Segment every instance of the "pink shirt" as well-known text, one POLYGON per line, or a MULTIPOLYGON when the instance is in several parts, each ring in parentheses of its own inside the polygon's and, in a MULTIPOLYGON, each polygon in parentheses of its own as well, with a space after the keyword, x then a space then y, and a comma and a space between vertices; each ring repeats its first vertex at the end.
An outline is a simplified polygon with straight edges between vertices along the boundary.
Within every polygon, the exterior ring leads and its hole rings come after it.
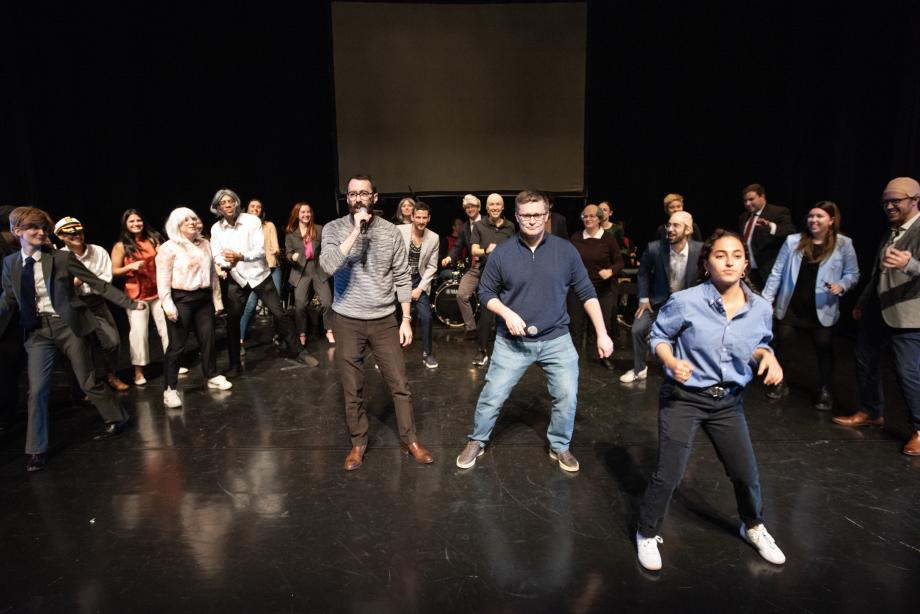
POLYGON ((169 240, 161 245, 156 257, 157 281, 158 294, 164 311, 175 314, 176 308, 172 298, 172 289, 192 291, 211 287, 215 310, 223 309, 218 280, 208 241, 201 239, 197 245, 187 241, 179 242, 169 240))

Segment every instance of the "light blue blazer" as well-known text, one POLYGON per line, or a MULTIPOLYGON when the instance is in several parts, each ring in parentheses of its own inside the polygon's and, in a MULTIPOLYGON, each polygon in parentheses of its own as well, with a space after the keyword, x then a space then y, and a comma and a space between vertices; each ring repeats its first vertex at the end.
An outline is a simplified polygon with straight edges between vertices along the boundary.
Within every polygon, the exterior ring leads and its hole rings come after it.
MULTIPOLYGON (((850 238, 838 234, 835 248, 832 254, 819 265, 815 290, 817 318, 825 328, 834 325, 839 317, 839 298, 825 288, 825 283, 839 283, 846 292, 856 286, 859 276, 857 257, 850 238)), ((763 291, 763 297, 774 304, 774 315, 778 320, 783 318, 789 305, 800 269, 803 255, 797 249, 802 234, 794 234, 787 238, 778 255, 763 291)))

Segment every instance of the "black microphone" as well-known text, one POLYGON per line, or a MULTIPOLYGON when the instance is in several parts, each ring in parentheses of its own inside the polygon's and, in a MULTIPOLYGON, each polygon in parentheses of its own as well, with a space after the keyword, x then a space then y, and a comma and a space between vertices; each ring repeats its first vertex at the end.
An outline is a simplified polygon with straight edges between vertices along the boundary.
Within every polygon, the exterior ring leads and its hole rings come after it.
MULTIPOLYGON (((367 234, 367 220, 360 220, 360 234, 367 234)), ((361 212, 366 213, 367 211, 366 207, 362 207, 364 206, 358 208, 356 212, 361 212)))

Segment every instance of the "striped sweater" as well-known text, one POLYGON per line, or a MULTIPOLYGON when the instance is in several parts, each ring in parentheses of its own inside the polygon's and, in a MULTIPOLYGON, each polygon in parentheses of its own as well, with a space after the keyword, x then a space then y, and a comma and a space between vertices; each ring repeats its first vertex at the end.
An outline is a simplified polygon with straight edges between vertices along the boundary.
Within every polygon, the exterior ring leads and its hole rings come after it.
POLYGON ((341 254, 339 247, 347 238, 355 227, 353 217, 349 214, 324 226, 319 262, 322 270, 333 277, 334 289, 333 311, 346 317, 366 320, 377 319, 393 314, 396 308, 393 295, 401 303, 411 302, 411 281, 406 250, 403 240, 396 226, 376 215, 368 225, 366 234, 357 237, 347 257, 341 254))

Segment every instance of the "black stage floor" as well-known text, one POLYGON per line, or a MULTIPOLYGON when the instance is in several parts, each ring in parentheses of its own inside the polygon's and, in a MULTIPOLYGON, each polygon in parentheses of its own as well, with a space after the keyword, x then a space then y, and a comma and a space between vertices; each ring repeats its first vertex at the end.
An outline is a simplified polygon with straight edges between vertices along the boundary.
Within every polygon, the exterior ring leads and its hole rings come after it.
MULTIPOLYGON (((732 488, 707 440, 701 434, 685 479, 662 529, 664 570, 652 575, 638 567, 633 540, 636 505, 655 462, 658 371, 639 385, 621 385, 615 378, 629 366, 629 350, 618 349, 615 374, 583 359, 573 451, 581 461, 581 472, 568 475, 548 458, 545 437, 549 403, 542 374, 531 368, 511 397, 487 451, 472 470, 458 470, 453 463, 464 443, 485 371, 471 366, 476 344, 442 328, 436 330, 437 370, 423 368, 417 342, 406 352, 420 440, 437 456, 434 465, 422 466, 400 454, 391 405, 379 376, 370 366, 366 393, 372 418, 370 448, 363 467, 350 474, 340 468, 349 447, 338 381, 325 340, 314 345, 322 364, 315 370, 278 357, 268 341, 250 345, 247 372, 229 392, 206 392, 196 368, 183 382, 185 408, 167 411, 161 404, 162 377, 121 395, 134 420, 129 434, 101 444, 90 440, 98 421, 92 408, 69 408, 65 383, 56 390, 52 429, 53 455, 45 471, 29 476, 24 470, 22 424, 4 437, 0 459, 2 562, 0 612, 594 612, 621 611, 840 612, 915 612, 920 559, 920 460, 900 455, 901 437, 878 430, 852 430, 832 425, 829 416, 814 411, 804 390, 779 403, 766 402, 759 385, 751 388, 746 406, 764 487, 767 525, 789 560, 782 568, 766 563, 738 537, 732 488)), ((854 410, 851 358, 842 339, 839 414, 854 410)), ((802 349, 801 367, 789 368, 792 379, 814 362, 809 348, 802 349)), ((263 320, 256 337, 269 335, 263 320)))

